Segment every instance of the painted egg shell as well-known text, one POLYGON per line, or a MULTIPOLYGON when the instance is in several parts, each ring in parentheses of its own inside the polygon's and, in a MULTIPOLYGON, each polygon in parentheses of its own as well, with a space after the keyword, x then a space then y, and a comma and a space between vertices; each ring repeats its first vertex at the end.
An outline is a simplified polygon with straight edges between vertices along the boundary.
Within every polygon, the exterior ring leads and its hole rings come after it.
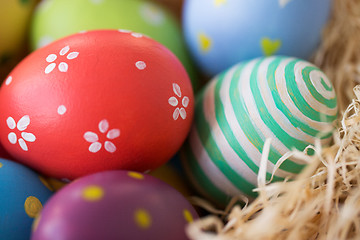
POLYGON ((184 178, 182 174, 169 162, 168 163, 160 167, 149 173, 149 175, 153 176, 165 182, 174 188, 178 191, 185 196, 190 196, 191 192, 188 185, 187 184, 186 178, 184 178))
POLYGON ((245 0, 185 0, 183 14, 183 27, 186 41, 197 63, 206 74, 212 76, 225 70, 241 61, 248 60, 257 57, 275 55, 284 55, 307 59, 311 56, 321 40, 321 32, 327 21, 331 11, 332 0, 257 0, 253 1, 245 0))
POLYGON ((125 29, 140 33, 145 34, 169 48, 179 59, 183 64, 193 82, 195 90, 198 84, 194 67, 185 43, 180 26, 173 14, 157 4, 149 1, 137 0, 130 1, 126 0, 48 0, 41 3, 35 12, 31 28, 31 44, 33 49, 41 47, 59 38, 85 30, 108 29, 125 29))
MULTIPOLYGON (((302 151, 309 145, 313 145, 318 138, 324 146, 332 140, 333 124, 337 117, 337 100, 333 86, 323 72, 313 65, 305 61, 294 58, 282 57, 261 58, 238 64, 214 78, 199 96, 196 104, 195 119, 189 138, 182 149, 182 156, 184 167, 190 179, 194 185, 201 193, 220 204, 225 204, 231 197, 242 194, 252 197, 256 196, 253 190, 257 185, 257 175, 265 140, 271 138, 271 145, 267 165, 267 179, 270 179, 277 161, 286 153, 295 148, 302 151)), ((294 176, 305 166, 305 160, 292 157, 282 163, 273 176, 275 181, 294 176)), ((314 153, 308 150, 309 155, 314 153)))
POLYGON ((27 29, 28 31, 28 25, 32 11, 35 6, 35 0, 0 0, 0 68, 0 76, 1 82, 6 75, 16 63, 20 60, 24 53, 26 49, 24 48, 25 44, 27 29))
POLYGON ((152 170, 168 161, 180 148, 190 129, 193 116, 193 95, 191 83, 182 65, 170 51, 157 42, 140 34, 126 33, 113 30, 105 30, 78 34, 62 39, 34 52, 25 59, 12 71, 0 89, 0 139, 6 149, 19 161, 50 177, 72 179, 87 174, 105 170, 120 169, 143 171, 152 170))
POLYGON ((170 186, 154 177, 136 172, 120 171, 107 171, 80 178, 66 186, 54 195, 44 207, 38 220, 34 226, 34 230, 31 240, 41 240, 54 239, 54 235, 59 239, 75 240, 82 239, 92 240, 105 239, 109 240, 122 239, 152 239, 156 240, 163 239, 186 239, 185 230, 186 225, 198 216, 191 204, 178 192, 170 186))
POLYGON ((24 166, 14 162, 0 158, 0 224, 0 239, 13 240, 22 240, 30 238, 32 222, 52 193, 44 184, 47 184, 39 175, 24 166))

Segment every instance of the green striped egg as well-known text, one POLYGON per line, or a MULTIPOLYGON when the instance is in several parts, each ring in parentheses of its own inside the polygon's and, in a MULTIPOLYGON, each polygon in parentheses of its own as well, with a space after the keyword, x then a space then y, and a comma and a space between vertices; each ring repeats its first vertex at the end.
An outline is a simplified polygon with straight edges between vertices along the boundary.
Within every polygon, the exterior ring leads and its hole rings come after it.
MULTIPOLYGON (((265 140, 271 137, 271 144, 267 166, 267 179, 270 179, 276 162, 286 153, 295 148, 302 151, 309 145, 313 145, 318 138, 323 145, 329 144, 332 138, 332 133, 334 129, 334 122, 337 118, 337 101, 334 89, 331 83, 322 71, 310 63, 299 59, 286 57, 267 57, 241 63, 218 75, 198 94, 195 109, 195 120, 190 134, 181 151, 184 167, 190 180, 200 193, 217 203, 223 205, 234 196, 241 194, 251 197, 257 197, 253 190, 257 185, 257 175, 265 140)), ((280 181, 287 177, 293 177, 304 168, 305 163, 302 159, 290 158, 283 163, 275 173, 274 180, 280 181)))

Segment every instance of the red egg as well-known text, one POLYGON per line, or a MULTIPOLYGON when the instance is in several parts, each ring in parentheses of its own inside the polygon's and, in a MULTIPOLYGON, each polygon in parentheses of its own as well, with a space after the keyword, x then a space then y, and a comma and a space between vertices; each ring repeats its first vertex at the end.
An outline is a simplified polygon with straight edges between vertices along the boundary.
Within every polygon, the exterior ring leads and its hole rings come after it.
POLYGON ((95 172, 113 169, 123 169, 141 171, 154 169, 168 161, 179 149, 189 132, 193 116, 194 101, 191 83, 181 63, 170 51, 159 43, 140 34, 124 31, 104 30, 76 34, 60 40, 34 52, 22 61, 9 75, 0 88, 0 139, 7 151, 19 161, 51 177, 72 179, 95 172))

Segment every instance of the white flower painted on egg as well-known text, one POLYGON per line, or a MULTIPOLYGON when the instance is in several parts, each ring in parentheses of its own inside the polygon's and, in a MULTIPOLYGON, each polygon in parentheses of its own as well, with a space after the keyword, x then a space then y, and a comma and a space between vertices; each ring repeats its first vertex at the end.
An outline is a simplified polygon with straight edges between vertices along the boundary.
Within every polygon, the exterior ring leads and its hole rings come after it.
POLYGON ((168 99, 168 102, 171 106, 176 107, 173 113, 173 119, 176 120, 180 117, 179 116, 183 119, 186 119, 187 114, 185 109, 189 104, 190 99, 186 96, 185 95, 182 99, 182 93, 179 85, 175 83, 173 83, 173 92, 174 92, 176 96, 173 96, 168 99), (180 104, 179 102, 180 99, 180 104))
POLYGON ((28 147, 26 143, 27 142, 35 142, 36 138, 34 134, 25 131, 30 123, 30 117, 27 115, 25 115, 16 123, 13 117, 8 117, 6 121, 9 128, 10 129, 14 131, 16 127, 20 132, 21 137, 18 137, 16 133, 11 131, 8 135, 8 139, 11 144, 15 144, 18 142, 23 151, 28 151, 28 147))
MULTIPOLYGON (((110 153, 114 153, 117 149, 113 142, 110 141, 120 136, 120 130, 118 129, 113 129, 109 130, 109 122, 105 119, 101 121, 100 121, 98 125, 98 130, 99 128, 100 133, 105 134, 107 139, 104 144, 104 149, 110 153)), ((90 131, 87 131, 83 136, 86 141, 92 143, 89 147, 89 151, 93 153, 96 153, 101 150, 101 149, 103 145, 99 140, 99 138, 98 134, 90 131)))
MULTIPOLYGON (((49 64, 45 69, 45 73, 48 74, 50 73, 56 68, 57 64, 55 61, 58 59, 58 56, 55 54, 49 54, 46 59, 46 60, 49 64)), ((71 60, 77 58, 79 54, 79 52, 71 52, 68 54, 66 54, 70 51, 70 47, 68 46, 66 46, 60 50, 59 54, 59 59, 61 58, 65 58, 65 54, 67 60, 71 60)), ((58 70, 61 72, 67 72, 68 70, 68 65, 65 61, 61 61, 58 65, 58 70)))

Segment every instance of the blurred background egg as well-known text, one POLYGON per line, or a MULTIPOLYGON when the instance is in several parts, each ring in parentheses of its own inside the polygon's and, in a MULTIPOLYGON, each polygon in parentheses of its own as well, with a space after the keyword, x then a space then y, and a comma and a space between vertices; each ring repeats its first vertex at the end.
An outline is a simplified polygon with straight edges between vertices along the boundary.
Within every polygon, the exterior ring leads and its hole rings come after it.
POLYGON ((3 81, 6 75, 16 64, 22 57, 26 55, 27 47, 26 49, 27 44, 26 43, 29 26, 31 15, 37 1, 38 0, 0 0, 0 81, 3 81))
POLYGON ((196 62, 205 74, 213 76, 241 61, 263 56, 278 55, 284 55, 296 57, 303 59, 309 59, 316 49, 321 39, 321 34, 330 14, 332 0, 218 0, 185 0, 183 12, 183 26, 186 41, 196 62))
MULTIPOLYGON (((319 138, 322 145, 330 144, 337 117, 337 100, 334 89, 330 81, 322 71, 307 61, 286 57, 266 57, 240 63, 215 77, 197 97, 194 125, 187 140, 182 149, 182 159, 185 170, 194 187, 202 194, 220 205, 224 205, 234 196, 244 195, 251 198, 257 196, 253 191, 257 186, 257 180, 260 162, 266 140, 271 139, 268 158, 266 177, 269 181, 278 160, 287 153, 295 149, 302 151, 308 146, 312 146, 319 138)), ((273 181, 278 181, 293 177, 302 170, 306 162, 293 156, 283 162, 275 172, 273 181)))
POLYGON ((153 170, 167 162, 179 150, 190 130, 193 117, 194 105, 192 86, 185 69, 175 55, 159 43, 138 33, 113 30, 102 30, 76 34, 55 42, 35 51, 21 62, 9 75, 0 90, 0 129, 0 138, 6 150, 17 160, 50 177, 72 179, 88 174, 104 170, 121 169, 141 171, 153 170))
POLYGON ((31 32, 31 44, 33 49, 39 48, 59 38, 85 30, 108 29, 124 29, 129 30, 147 35, 163 44, 173 52, 178 57, 185 67, 192 80, 195 90, 198 84, 193 64, 191 60, 183 38, 180 26, 174 14, 156 3, 150 1, 138 0, 79 0, 75 1, 71 0, 43 0, 36 10, 32 21, 31 32))
POLYGON ((0 158, 0 229, 0 239, 9 240, 24 240, 30 238, 31 230, 31 226, 34 219, 40 211, 45 203, 52 194, 52 191, 46 186, 46 182, 36 173, 24 166, 6 159, 0 158))
POLYGON ((185 226, 199 216, 189 202, 178 192, 167 184, 151 176, 132 171, 107 171, 80 178, 66 186, 54 195, 45 206, 35 224, 31 240, 53 240, 55 235, 58 239, 109 239, 152 239, 156 240, 163 239, 183 240, 187 238, 185 234, 185 226))

